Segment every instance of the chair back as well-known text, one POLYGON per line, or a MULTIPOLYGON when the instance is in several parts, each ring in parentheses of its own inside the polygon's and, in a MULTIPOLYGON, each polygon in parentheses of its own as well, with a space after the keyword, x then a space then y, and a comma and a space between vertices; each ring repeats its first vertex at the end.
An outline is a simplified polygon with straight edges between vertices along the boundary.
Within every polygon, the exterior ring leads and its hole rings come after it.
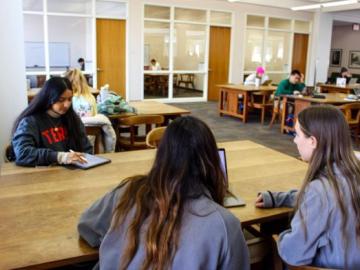
POLYGON ((10 144, 6 146, 5 150, 5 154, 4 161, 7 162, 11 162, 15 161, 15 154, 11 144, 10 144))
POLYGON ((360 124, 360 103, 352 103, 341 106, 340 108, 343 112, 345 116, 347 122, 351 125, 360 124))
POLYGON ((147 148, 146 141, 146 137, 138 134, 139 126, 145 126, 145 135, 149 133, 152 129, 154 124, 158 128, 164 121, 164 117, 160 115, 135 115, 137 116, 132 116, 125 118, 119 119, 119 124, 117 128, 119 133, 118 144, 118 148, 128 150, 145 149, 147 148), (121 130, 125 127, 130 131, 130 135, 127 137, 121 136, 121 130))
POLYGON ((102 127, 100 126, 85 126, 85 130, 87 135, 90 136, 95 136, 94 149, 94 154, 100 154, 101 145, 102 141, 102 127))
POLYGON ((161 140, 166 129, 166 127, 160 127, 152 129, 147 135, 146 138, 146 145, 151 148, 157 148, 160 143, 161 140))

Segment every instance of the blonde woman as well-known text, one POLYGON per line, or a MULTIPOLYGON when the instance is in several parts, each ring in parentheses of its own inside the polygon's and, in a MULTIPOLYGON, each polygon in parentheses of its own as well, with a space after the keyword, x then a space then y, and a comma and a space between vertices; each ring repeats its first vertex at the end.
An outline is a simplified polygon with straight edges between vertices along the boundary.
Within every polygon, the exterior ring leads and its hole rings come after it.
POLYGON ((74 111, 80 116, 83 123, 87 126, 101 125, 102 127, 104 138, 103 143, 105 152, 115 152, 116 135, 114 130, 109 119, 104 115, 97 113, 97 106, 95 97, 91 94, 91 87, 88 85, 85 77, 79 69, 70 69, 65 75, 70 81, 72 85, 73 91, 73 95, 72 102, 74 111))

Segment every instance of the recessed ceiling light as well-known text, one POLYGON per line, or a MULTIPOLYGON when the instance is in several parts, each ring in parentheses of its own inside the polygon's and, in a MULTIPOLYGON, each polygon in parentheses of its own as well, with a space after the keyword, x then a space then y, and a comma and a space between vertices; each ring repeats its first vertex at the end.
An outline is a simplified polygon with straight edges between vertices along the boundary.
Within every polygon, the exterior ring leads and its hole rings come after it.
POLYGON ((295 11, 304 10, 319 9, 323 7, 331 7, 347 5, 354 4, 358 3, 358 0, 342 0, 344 1, 339 1, 322 3, 318 4, 301 6, 295 7, 290 8, 295 11))

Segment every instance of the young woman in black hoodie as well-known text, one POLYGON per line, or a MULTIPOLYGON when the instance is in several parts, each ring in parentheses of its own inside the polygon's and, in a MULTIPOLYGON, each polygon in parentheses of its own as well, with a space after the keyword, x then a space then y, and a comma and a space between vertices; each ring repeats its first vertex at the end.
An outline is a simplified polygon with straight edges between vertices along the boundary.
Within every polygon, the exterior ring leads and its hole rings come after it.
POLYGON ((12 146, 14 155, 14 159, 17 165, 26 166, 31 166, 56 164, 70 164, 77 161, 84 162, 82 155, 83 152, 92 153, 92 147, 86 135, 84 126, 79 118, 73 110, 71 102, 73 94, 71 84, 68 79, 59 77, 53 77, 46 82, 44 86, 27 107, 16 120, 13 128, 12 137, 12 146))

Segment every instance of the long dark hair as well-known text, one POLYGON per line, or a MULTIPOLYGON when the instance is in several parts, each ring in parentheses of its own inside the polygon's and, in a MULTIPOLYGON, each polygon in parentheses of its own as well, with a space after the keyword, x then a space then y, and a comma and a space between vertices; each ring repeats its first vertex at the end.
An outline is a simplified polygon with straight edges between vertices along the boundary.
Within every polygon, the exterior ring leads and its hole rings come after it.
MULTIPOLYGON (((32 115, 46 113, 47 110, 51 108, 52 105, 58 101, 61 96, 67 89, 72 91, 72 87, 70 81, 66 78, 57 77, 53 77, 47 80, 42 88, 39 92, 33 99, 24 111, 19 115, 14 124, 12 132, 13 136, 21 120, 26 117, 32 115)), ((80 152, 84 151, 81 141, 81 120, 74 111, 71 105, 67 112, 61 116, 63 122, 67 129, 69 138, 70 148, 80 152)))
POLYGON ((200 120, 190 116, 175 119, 167 128, 158 148, 155 160, 149 174, 145 176, 136 176, 124 181, 125 190, 115 209, 111 230, 123 225, 131 210, 134 209, 134 215, 131 220, 127 232, 127 244, 121 260, 121 269, 127 269, 139 247, 140 232, 145 220, 148 225, 145 238, 145 244, 146 256, 141 269, 153 269, 162 270, 170 267, 178 245, 184 205, 190 198, 197 198, 204 195, 209 197, 222 206, 226 190, 224 174, 221 168, 217 147, 214 137, 208 126, 200 120))
MULTIPOLYGON (((304 217, 299 207, 303 199, 305 191, 309 183, 315 179, 327 180, 334 194, 342 216, 342 234, 345 247, 345 256, 346 252, 348 239, 347 228, 349 211, 353 210, 355 214, 355 221, 360 221, 360 163, 354 153, 351 140, 350 130, 343 114, 340 110, 332 106, 313 106, 305 109, 298 115, 298 120, 301 130, 307 137, 314 136, 317 141, 317 146, 312 155, 309 162, 309 166, 302 186, 299 192, 295 209, 299 211, 301 219, 304 225, 304 217), (334 169, 335 164, 345 181, 350 191, 351 205, 347 205, 344 201, 342 197, 344 193, 341 184, 337 181, 334 169)), ((360 241, 360 222, 357 222, 354 225, 358 241, 360 241)), ((305 230, 305 236, 307 235, 305 230)))

